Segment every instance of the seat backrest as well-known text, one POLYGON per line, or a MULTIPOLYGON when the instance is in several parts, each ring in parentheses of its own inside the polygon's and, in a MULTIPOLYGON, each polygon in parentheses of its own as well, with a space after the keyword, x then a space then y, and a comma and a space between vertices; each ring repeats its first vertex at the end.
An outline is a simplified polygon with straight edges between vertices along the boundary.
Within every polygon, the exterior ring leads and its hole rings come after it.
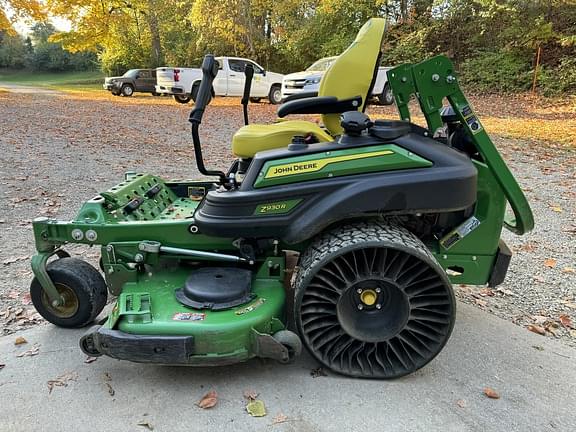
MULTIPOLYGON (((385 18, 372 18, 363 25, 352 44, 338 57, 325 73, 320 83, 318 96, 335 96, 339 99, 346 99, 362 95, 362 104, 358 109, 363 112, 372 87, 374 80, 378 71, 381 48, 385 27, 385 18)), ((324 114, 322 118, 323 124, 333 136, 341 134, 342 130, 339 119, 340 114, 324 114)))

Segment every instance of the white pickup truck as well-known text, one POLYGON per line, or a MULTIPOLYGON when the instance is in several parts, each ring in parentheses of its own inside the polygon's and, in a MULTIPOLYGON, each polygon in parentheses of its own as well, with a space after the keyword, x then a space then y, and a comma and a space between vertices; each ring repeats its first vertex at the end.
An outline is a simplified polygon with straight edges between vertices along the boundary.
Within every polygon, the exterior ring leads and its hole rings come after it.
MULTIPOLYGON (((232 57, 215 57, 219 64, 219 71, 213 82, 213 88, 216 96, 243 96, 245 77, 244 71, 247 63, 251 64, 254 68, 254 73, 251 88, 251 101, 256 102, 263 98, 268 98, 272 104, 279 104, 282 98, 281 93, 281 86, 283 75, 267 71, 255 62, 249 59, 232 57)), ((173 95, 176 101, 184 104, 196 98, 203 72, 198 68, 183 68, 161 67, 156 69, 157 81, 155 88, 156 93, 173 95)))
MULTIPOLYGON (((320 81, 325 72, 332 64, 337 57, 326 57, 315 62, 304 71, 285 75, 282 84, 282 100, 294 94, 313 92, 318 92, 320 81)), ((379 67, 377 77, 372 92, 372 96, 377 99, 381 105, 390 105, 394 103, 394 98, 389 84, 386 73, 391 67, 379 67)))

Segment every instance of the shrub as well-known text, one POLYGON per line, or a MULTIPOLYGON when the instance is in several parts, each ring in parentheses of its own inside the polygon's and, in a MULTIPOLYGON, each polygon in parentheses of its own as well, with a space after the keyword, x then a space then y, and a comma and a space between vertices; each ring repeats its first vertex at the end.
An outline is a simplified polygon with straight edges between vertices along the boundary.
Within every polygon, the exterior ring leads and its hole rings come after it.
POLYGON ((539 75, 539 84, 545 96, 554 96, 566 94, 576 94, 576 58, 564 57, 557 68, 544 67, 539 75))
POLYGON ((530 57, 519 52, 507 51, 502 50, 495 52, 483 52, 478 55, 463 62, 460 67, 460 78, 462 83, 468 88, 472 90, 490 92, 513 92, 526 90, 530 87, 531 81, 531 64, 530 57))

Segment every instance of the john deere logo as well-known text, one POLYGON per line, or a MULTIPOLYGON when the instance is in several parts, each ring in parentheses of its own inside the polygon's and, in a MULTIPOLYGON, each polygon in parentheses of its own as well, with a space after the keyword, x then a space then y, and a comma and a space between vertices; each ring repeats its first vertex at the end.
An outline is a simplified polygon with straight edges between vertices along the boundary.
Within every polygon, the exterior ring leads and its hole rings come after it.
POLYGON ((380 151, 366 152, 349 155, 335 156, 319 159, 292 163, 273 166, 268 169, 264 178, 271 178, 288 176, 292 175, 317 172, 323 169, 328 165, 337 163, 369 158, 394 154, 394 152, 390 150, 382 150, 380 151))
POLYGON ((305 163, 289 165, 284 165, 272 168, 272 176, 290 174, 294 173, 303 172, 314 171, 318 169, 318 162, 312 162, 310 163, 305 163))

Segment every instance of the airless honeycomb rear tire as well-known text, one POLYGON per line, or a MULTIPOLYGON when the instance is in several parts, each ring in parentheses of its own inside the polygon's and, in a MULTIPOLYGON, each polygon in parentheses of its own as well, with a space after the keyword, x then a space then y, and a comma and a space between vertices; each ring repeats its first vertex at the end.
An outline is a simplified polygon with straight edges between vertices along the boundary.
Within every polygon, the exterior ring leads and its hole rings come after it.
POLYGON ((394 378, 414 372, 430 362, 442 349, 450 337, 454 323, 456 306, 452 287, 444 271, 426 247, 414 234, 399 226, 376 222, 364 223, 343 226, 320 235, 302 255, 295 281, 295 321, 304 345, 317 360, 335 372, 350 376, 368 378, 394 378))

